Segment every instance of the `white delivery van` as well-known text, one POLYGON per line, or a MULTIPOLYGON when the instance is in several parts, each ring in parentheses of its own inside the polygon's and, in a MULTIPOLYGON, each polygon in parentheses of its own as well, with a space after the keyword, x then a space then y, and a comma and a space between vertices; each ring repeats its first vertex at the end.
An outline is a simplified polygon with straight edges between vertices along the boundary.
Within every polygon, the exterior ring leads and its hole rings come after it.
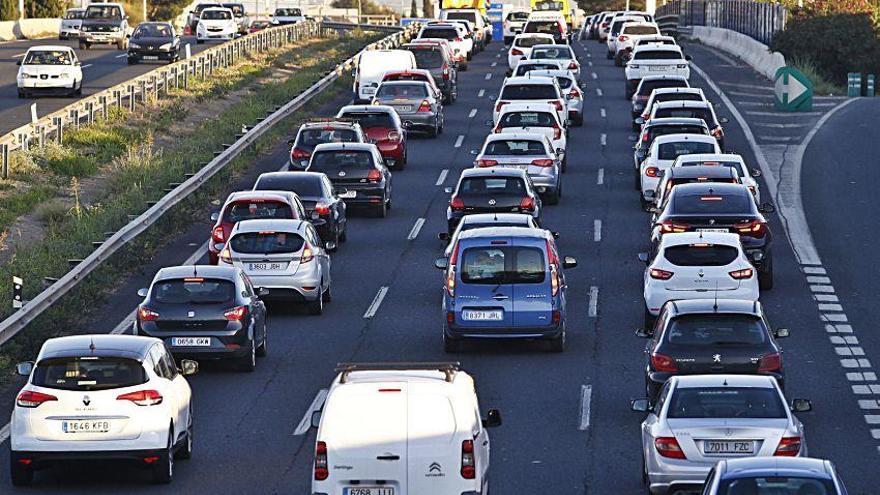
POLYGON ((390 71, 409 70, 417 68, 416 61, 413 53, 406 50, 369 50, 361 53, 359 57, 357 69, 354 75, 353 91, 355 104, 369 103, 373 97, 386 72, 390 71))
POLYGON ((473 379, 455 363, 367 363, 363 364, 342 364, 337 369, 340 373, 330 387, 324 408, 311 419, 318 426, 312 487, 312 495, 427 495, 488 493, 488 477, 490 446, 487 428, 501 425, 501 416, 497 410, 489 410, 487 419, 481 419, 473 379))

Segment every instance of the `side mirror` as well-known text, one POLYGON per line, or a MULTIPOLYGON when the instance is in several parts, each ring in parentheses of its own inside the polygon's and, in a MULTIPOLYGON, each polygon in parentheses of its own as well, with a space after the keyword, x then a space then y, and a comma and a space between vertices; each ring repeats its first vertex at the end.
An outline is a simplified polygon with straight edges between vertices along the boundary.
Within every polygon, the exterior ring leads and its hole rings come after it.
POLYGON ((22 65, 22 61, 20 60, 19 59, 16 63, 17 66, 21 66, 22 65))
POLYGON ((321 411, 313 411, 311 417, 311 425, 312 427, 317 428, 320 426, 320 422, 322 413, 321 411))
POLYGON ((219 218, 219 212, 212 212, 210 215, 210 219, 212 222, 216 222, 219 218))
POLYGON ((557 155, 561 156, 565 154, 565 149, 561 148, 557 148, 556 151, 557 155))
POLYGON ((26 361, 16 364, 16 374, 20 376, 24 376, 26 377, 30 375, 33 370, 34 366, 34 361, 26 361))
POLYGON ((631 401, 631 410, 635 412, 639 412, 646 413, 652 410, 649 400, 645 398, 646 399, 636 399, 631 401))
POLYGON ((799 399, 797 398, 792 400, 791 407, 792 412, 807 412, 812 410, 812 404, 810 400, 806 399, 799 399))
POLYGON ((649 262, 649 253, 645 252, 640 252, 638 255, 638 259, 642 262, 646 264, 650 263, 649 262))
POLYGON ((653 337, 653 332, 652 334, 650 330, 640 328, 635 330, 635 335, 640 338, 649 338, 653 337))
POLYGON ((553 239, 559 239, 560 237, 560 233, 557 231, 551 231, 551 235, 555 238, 553 239))
POLYGON ((645 210, 646 212, 654 214, 658 214, 662 211, 656 206, 649 206, 645 208, 645 210))
POLYGON ((785 338, 790 336, 790 332, 788 328, 779 328, 773 331, 773 333, 775 338, 785 338))
POLYGON ((684 57, 686 61, 691 61, 693 59, 691 55, 687 54, 685 54, 684 57))
POLYGON ((640 125, 644 125, 645 121, 643 117, 637 117, 634 121, 635 124, 640 125))
POLYGON ((775 205, 772 203, 766 202, 768 203, 762 203, 758 208, 761 213, 772 213, 776 211, 775 205))
POLYGON ((725 124, 729 123, 729 118, 725 117, 720 117, 718 120, 720 124, 725 124))
POLYGON ((577 267, 577 261, 576 259, 572 257, 567 256, 563 258, 563 268, 568 269, 577 267))
POLYGON ((471 149, 473 150, 470 150, 470 154, 475 156, 479 154, 479 150, 475 149, 471 149))
POLYGON ((445 193, 448 194, 452 194, 453 192, 453 188, 451 187, 445 187, 444 190, 445 193))
POLYGON ((181 360, 181 365, 180 372, 185 376, 190 376, 196 374, 198 371, 199 366, 197 361, 186 359, 181 360))
POLYGON ((434 260, 434 267, 440 270, 445 270, 449 267, 449 263, 448 259, 444 257, 441 257, 434 260))
POLYGON ((82 65, 80 61, 77 61, 73 64, 76 66, 80 66, 82 65))
POLYGON ((439 240, 447 242, 449 241, 451 237, 449 233, 445 232, 439 232, 437 236, 439 240))
POLYGON ((496 409, 491 409, 487 411, 487 418, 482 419, 482 423, 483 427, 488 428, 492 428, 497 427, 502 425, 502 419, 500 411, 496 409))
POLYGON ((761 171, 757 169, 753 169, 750 173, 751 177, 756 178, 763 176, 761 171))
POLYGON ((146 298, 148 294, 148 289, 146 288, 141 288, 137 290, 137 295, 142 298, 146 298))
POLYGON ((255 290, 257 296, 263 298, 261 297, 266 297, 270 294, 270 290, 266 288, 262 287, 260 287, 255 290))
POLYGON ((347 188, 341 187, 337 187, 335 188, 334 189, 334 194, 337 195, 337 196, 346 194, 348 192, 347 188))

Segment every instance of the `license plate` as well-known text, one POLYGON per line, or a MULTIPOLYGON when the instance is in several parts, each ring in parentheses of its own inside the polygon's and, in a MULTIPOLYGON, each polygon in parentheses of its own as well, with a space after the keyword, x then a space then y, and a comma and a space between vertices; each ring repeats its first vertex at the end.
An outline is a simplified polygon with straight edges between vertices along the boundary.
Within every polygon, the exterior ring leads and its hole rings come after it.
POLYGON ((347 487, 343 491, 344 495, 394 495, 394 491, 392 487, 347 487))
POLYGON ((699 228, 695 230, 698 232, 705 232, 724 233, 728 233, 730 229, 724 228, 699 228))
POLYGON ((144 61, 145 60, 158 60, 159 58, 158 56, 150 55, 146 55, 142 57, 144 61))
POLYGON ((465 310, 462 314, 463 320, 470 321, 502 321, 503 315, 501 310, 465 310))
POLYGON ((357 192, 352 190, 347 190, 347 191, 338 195, 340 199, 341 198, 344 199, 348 199, 355 198, 357 194, 357 192))
POLYGON ((529 169, 529 165, 525 164, 502 164, 499 166, 506 168, 525 170, 529 169))
POLYGON ((413 106, 409 105, 397 105, 399 106, 395 106, 395 109, 401 112, 411 112, 413 108, 413 106))
POLYGON ((110 431, 110 420, 75 420, 73 421, 62 421, 62 431, 69 434, 84 433, 106 433, 110 431))
POLYGON ((666 66, 650 66, 649 69, 649 71, 658 72, 667 71, 669 68, 666 66))
POLYGON ((173 337, 172 340, 172 346, 179 347, 206 347, 211 345, 211 341, 210 337, 173 337))
POLYGON ((283 270, 287 268, 287 263, 265 263, 249 263, 249 269, 253 271, 272 271, 283 270))
POLYGON ((370 88, 363 88, 363 90, 362 90, 364 94, 373 94, 376 92, 376 88, 368 87, 370 88))
POLYGON ((704 441, 704 453, 709 454, 754 454, 754 443, 750 441, 704 441))

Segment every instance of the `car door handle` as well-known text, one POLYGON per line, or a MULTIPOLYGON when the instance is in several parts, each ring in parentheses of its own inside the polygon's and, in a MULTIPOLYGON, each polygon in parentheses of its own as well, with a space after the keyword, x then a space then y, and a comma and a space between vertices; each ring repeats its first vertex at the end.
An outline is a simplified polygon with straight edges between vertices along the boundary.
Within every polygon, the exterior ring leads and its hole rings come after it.
POLYGON ((492 297, 492 298, 497 301, 505 300, 509 299, 509 297, 505 295, 499 294, 497 294, 492 297))

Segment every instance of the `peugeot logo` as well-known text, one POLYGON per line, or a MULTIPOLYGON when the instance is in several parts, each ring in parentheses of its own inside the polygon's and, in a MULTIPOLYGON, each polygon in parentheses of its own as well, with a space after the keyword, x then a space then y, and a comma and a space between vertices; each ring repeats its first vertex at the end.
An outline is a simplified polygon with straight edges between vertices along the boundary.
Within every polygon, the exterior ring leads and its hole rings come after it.
POLYGON ((438 472, 436 473, 442 472, 442 468, 440 464, 438 462, 434 462, 430 464, 429 468, 429 472, 438 472))
POLYGON ((709 223, 710 225, 714 225, 715 223, 715 219, 713 218, 714 219, 709 219, 709 223))
POLYGON ((195 316, 195 312, 193 311, 188 311, 187 316, 189 318, 194 318, 195 316))
POLYGON ((489 205, 492 206, 496 205, 496 200, 494 199, 490 199, 488 202, 489 205))
POLYGON ((82 400, 82 401, 85 406, 89 406, 90 402, 91 402, 89 396, 87 395, 85 395, 82 400))
POLYGON ((339 171, 338 174, 339 177, 343 177, 347 175, 346 174, 345 171, 339 171))
POLYGON ((720 363, 721 361, 721 355, 719 354, 715 354, 712 356, 714 364, 715 363, 720 363))

